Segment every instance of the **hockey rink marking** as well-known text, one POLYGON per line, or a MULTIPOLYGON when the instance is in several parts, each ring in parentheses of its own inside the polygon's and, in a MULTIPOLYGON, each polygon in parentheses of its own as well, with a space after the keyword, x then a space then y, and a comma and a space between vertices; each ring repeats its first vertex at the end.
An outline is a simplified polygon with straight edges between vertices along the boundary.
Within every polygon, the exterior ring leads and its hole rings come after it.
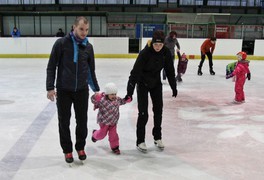
POLYGON ((55 103, 51 102, 50 102, 36 118, 24 133, 2 159, 0 162, 0 179, 7 180, 11 180, 15 175, 33 147, 36 143, 43 132, 45 128, 53 117, 56 111, 55 103))

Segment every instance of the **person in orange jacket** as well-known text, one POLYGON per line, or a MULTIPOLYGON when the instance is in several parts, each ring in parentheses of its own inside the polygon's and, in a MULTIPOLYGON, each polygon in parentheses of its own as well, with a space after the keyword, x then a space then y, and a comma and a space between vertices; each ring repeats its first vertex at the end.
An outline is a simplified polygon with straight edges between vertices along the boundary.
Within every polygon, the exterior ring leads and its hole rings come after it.
POLYGON ((206 39, 201 46, 201 59, 200 63, 198 67, 198 75, 201 76, 202 76, 203 72, 202 74, 202 67, 205 59, 205 55, 207 55, 209 62, 210 73, 211 75, 215 75, 215 72, 213 70, 213 60, 212 55, 214 51, 216 42, 216 38, 215 37, 211 37, 213 38, 206 39))

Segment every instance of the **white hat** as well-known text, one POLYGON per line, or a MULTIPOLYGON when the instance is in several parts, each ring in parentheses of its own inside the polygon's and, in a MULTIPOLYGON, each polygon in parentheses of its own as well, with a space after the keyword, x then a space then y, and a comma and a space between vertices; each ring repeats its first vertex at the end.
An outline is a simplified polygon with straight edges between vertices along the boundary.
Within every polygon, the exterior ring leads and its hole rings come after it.
POLYGON ((115 84, 113 83, 107 83, 105 86, 105 93, 106 95, 111 94, 117 94, 118 89, 117 88, 115 84))

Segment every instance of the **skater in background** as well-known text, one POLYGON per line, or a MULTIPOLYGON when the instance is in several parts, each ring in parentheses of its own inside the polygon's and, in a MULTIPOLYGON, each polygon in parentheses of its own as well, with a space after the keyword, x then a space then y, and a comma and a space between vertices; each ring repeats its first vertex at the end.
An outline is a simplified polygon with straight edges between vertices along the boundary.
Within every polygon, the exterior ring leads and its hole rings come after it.
MULTIPOLYGON (((175 46, 177 47, 177 51, 180 50, 180 45, 177 39, 177 35, 176 31, 171 31, 168 36, 167 35, 164 41, 164 45, 168 48, 169 48, 170 51, 174 62, 175 59, 175 46)), ((162 72, 163 80, 166 80, 166 74, 164 68, 162 72)))
POLYGON ((251 79, 251 74, 249 68, 249 62, 247 59, 246 61, 247 55, 245 52, 238 52, 237 55, 238 61, 236 66, 233 72, 225 77, 228 78, 235 77, 235 98, 233 102, 237 104, 243 103, 245 102, 244 87, 245 82, 246 78, 249 80, 251 79))
POLYGON ((46 82, 47 98, 52 101, 56 98, 57 109, 58 113, 58 120, 60 143, 67 163, 71 163, 74 161, 72 152, 73 150, 73 144, 71 138, 70 126, 71 112, 72 104, 75 112, 76 124, 75 134, 76 136, 75 148, 81 161, 86 159, 85 147, 87 134, 87 123, 88 119, 87 116, 89 92, 88 83, 90 87, 94 92, 98 92, 100 90, 95 73, 95 66, 93 46, 88 41, 86 37, 89 29, 89 23, 87 19, 81 16, 82 17, 77 17, 74 23, 74 31, 64 37, 58 39, 53 46, 47 67, 47 75, 46 82), (55 78, 56 80, 56 91, 55 88, 55 78))
POLYGON ((187 68, 188 60, 186 54, 184 53, 181 55, 179 50, 177 50, 178 61, 177 70, 177 74, 176 79, 178 82, 182 82, 182 77, 185 73, 187 68))
POLYGON ((226 76, 230 75, 234 70, 237 64, 237 61, 230 63, 226 66, 226 76))
POLYGON ((114 153, 118 155, 120 154, 119 145, 119 137, 117 131, 117 125, 119 118, 120 115, 119 110, 119 106, 130 102, 132 98, 123 99, 117 96, 118 89, 114 83, 108 83, 105 87, 105 92, 101 93, 94 94, 91 98, 92 103, 93 103, 95 108, 93 109, 99 109, 97 117, 97 123, 99 124, 100 128, 99 130, 93 130, 92 139, 93 142, 97 142, 95 141, 101 140, 106 137, 107 133, 109 138, 108 138, 110 145, 110 147, 114 153))
POLYGON ((11 36, 14 37, 20 37, 21 36, 20 31, 16 28, 18 27, 14 27, 12 33, 11 31, 11 36))
POLYGON ((172 96, 176 98, 177 94, 177 86, 175 76, 175 71, 173 63, 172 56, 170 51, 164 44, 164 40, 165 36, 163 31, 158 30, 153 32, 152 40, 148 42, 144 49, 140 52, 132 69, 130 73, 129 79, 127 85, 127 92, 126 99, 130 97, 132 98, 136 84, 137 86, 138 116, 137 122, 136 137, 137 135, 136 145, 139 151, 147 152, 147 147, 145 143, 145 127, 148 121, 149 116, 148 113, 148 99, 149 94, 152 101, 152 108, 154 116, 154 126, 152 130, 152 134, 154 139, 154 143, 158 148, 163 149, 164 145, 162 141, 162 134, 161 130, 163 105, 163 93, 160 73, 164 67, 172 92, 172 96))
POLYGON ((59 28, 58 32, 56 33, 56 37, 64 37, 65 35, 65 34, 62 30, 62 28, 59 28))
POLYGON ((209 71, 211 75, 215 75, 215 72, 213 70, 213 55, 212 57, 215 47, 216 43, 216 39, 215 37, 211 37, 213 38, 206 39, 203 43, 200 48, 201 50, 201 60, 198 67, 198 75, 201 76, 202 76, 203 72, 202 74, 202 67, 206 56, 208 57, 209 63, 209 71))

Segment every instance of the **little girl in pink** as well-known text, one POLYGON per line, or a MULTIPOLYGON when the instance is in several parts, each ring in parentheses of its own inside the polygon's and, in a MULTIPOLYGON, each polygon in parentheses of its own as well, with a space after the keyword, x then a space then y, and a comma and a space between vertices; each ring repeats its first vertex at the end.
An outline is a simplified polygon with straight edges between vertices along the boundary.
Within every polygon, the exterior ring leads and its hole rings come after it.
POLYGON ((236 104, 244 103, 245 101, 244 86, 246 79, 246 77, 249 81, 251 78, 251 74, 249 68, 249 62, 247 59, 246 61, 247 55, 244 51, 237 53, 237 55, 238 61, 234 70, 232 73, 226 76, 227 79, 231 77, 235 76, 235 98, 233 102, 236 104))
POLYGON ((100 128, 99 130, 93 130, 92 139, 93 142, 97 142, 95 141, 101 140, 106 137, 107 133, 109 137, 109 139, 110 147, 115 154, 120 154, 119 145, 119 137, 117 131, 117 125, 119 118, 120 114, 119 113, 119 106, 131 102, 131 98, 123 98, 123 99, 117 96, 117 88, 115 84, 113 83, 108 83, 105 87, 105 92, 101 93, 97 93, 92 96, 91 99, 95 109, 99 109, 97 116, 97 123, 99 124, 100 128))

